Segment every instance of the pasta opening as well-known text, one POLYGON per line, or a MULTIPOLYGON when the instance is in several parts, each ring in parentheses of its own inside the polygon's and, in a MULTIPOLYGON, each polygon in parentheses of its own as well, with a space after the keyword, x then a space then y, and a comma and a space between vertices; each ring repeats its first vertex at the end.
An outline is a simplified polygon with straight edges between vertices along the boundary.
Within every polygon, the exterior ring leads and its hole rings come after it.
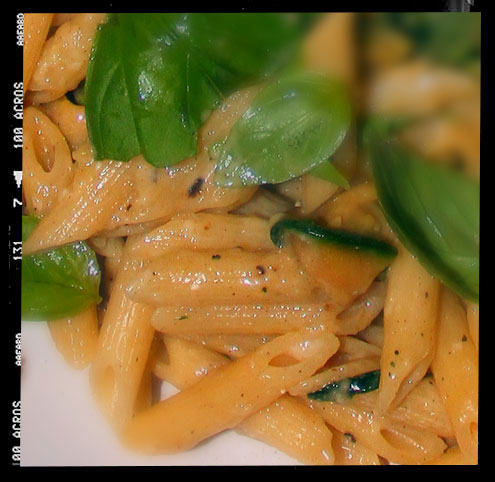
POLYGON ((41 167, 46 173, 50 173, 53 168, 55 161, 55 153, 53 148, 48 148, 44 142, 42 147, 35 142, 36 155, 36 159, 41 167))
POLYGON ((40 112, 36 112, 36 109, 33 109, 29 120, 32 126, 32 139, 36 160, 44 171, 44 172, 49 173, 53 169, 56 159, 56 141, 65 142, 63 138, 56 128, 46 116, 40 112))
POLYGON ((295 365, 299 363, 301 361, 290 355, 286 354, 280 354, 272 359, 269 363, 269 366, 278 367, 287 367, 295 365))

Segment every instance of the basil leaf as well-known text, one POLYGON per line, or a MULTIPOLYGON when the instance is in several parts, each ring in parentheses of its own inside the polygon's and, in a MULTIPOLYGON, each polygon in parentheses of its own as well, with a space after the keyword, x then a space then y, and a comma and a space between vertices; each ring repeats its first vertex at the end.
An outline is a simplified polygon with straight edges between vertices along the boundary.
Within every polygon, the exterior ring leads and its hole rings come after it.
POLYGON ((460 295, 474 301, 479 300, 479 234, 480 212, 480 188, 479 184, 450 169, 426 161, 401 147, 396 141, 384 141, 377 136, 369 140, 373 173, 380 202, 389 223, 400 240, 409 251, 414 254, 428 271, 460 295))
POLYGON ((211 111, 228 95, 246 85, 264 79, 290 60, 298 41, 316 14, 249 13, 167 13, 137 14, 111 14, 96 36, 87 74, 85 96, 88 131, 97 159, 110 159, 126 161, 139 154, 156 167, 172 165, 197 153, 197 132, 211 111))
POLYGON ((284 182, 308 172, 329 159, 342 142, 350 125, 351 111, 349 99, 344 87, 337 81, 318 73, 299 71, 281 77, 262 90, 254 100, 252 105, 234 125, 220 153, 215 176, 216 183, 223 186, 233 186, 284 182))
MULTIPOLYGON (((76 315, 93 304, 100 302, 99 287, 101 275, 97 260, 96 255, 85 242, 75 242, 43 253, 22 257, 21 280, 21 311, 22 319, 28 321, 49 321, 76 315)), ((22 240, 26 240, 40 220, 33 216, 22 216, 22 240)))

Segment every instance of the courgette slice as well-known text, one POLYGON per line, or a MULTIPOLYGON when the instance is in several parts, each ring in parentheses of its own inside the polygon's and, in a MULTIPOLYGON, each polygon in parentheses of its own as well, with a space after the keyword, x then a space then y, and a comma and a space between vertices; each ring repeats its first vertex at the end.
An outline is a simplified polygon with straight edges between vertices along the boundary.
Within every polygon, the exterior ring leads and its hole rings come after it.
POLYGON ((271 239, 278 247, 283 248, 288 242, 293 247, 298 258, 307 274, 321 286, 334 304, 345 308, 355 299, 366 291, 374 280, 392 261, 397 254, 397 248, 381 240, 367 236, 323 227, 308 219, 285 219, 276 223, 271 230, 271 239))
POLYGON ((342 402, 349 399, 358 394, 361 394, 376 390, 379 386, 380 376, 380 370, 377 370, 369 372, 328 384, 318 391, 312 392, 307 395, 309 399, 325 402, 342 402))

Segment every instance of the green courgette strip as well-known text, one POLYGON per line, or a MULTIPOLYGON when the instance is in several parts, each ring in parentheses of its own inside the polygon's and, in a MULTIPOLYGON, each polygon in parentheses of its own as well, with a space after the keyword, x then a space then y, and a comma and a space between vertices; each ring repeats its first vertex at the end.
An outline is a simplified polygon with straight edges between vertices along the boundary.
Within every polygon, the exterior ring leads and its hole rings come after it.
POLYGON ((325 402, 336 402, 349 399, 356 395, 370 392, 378 389, 380 378, 380 370, 377 370, 344 379, 337 382, 330 383, 319 390, 308 394, 307 397, 313 400, 325 402))
POLYGON ((310 219, 283 219, 272 226, 270 234, 273 243, 279 247, 283 247, 285 243, 285 235, 287 231, 293 232, 307 236, 319 242, 331 244, 335 246, 358 251, 362 251, 377 255, 391 258, 397 255, 397 248, 381 240, 375 238, 346 231, 327 228, 317 224, 316 222, 310 219))

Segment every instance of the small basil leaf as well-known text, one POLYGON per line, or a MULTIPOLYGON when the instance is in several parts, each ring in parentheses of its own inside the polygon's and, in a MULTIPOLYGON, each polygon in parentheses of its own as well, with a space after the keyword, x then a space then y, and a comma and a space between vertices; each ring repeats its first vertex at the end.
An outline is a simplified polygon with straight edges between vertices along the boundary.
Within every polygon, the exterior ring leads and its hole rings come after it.
POLYGON ((252 105, 234 125, 224 145, 218 160, 215 178, 216 183, 223 186, 233 186, 284 182, 308 172, 328 160, 344 139, 350 124, 351 112, 349 99, 344 87, 335 80, 318 73, 300 71, 282 76, 262 90, 254 100, 252 105))
POLYGON ((402 147, 395 141, 385 141, 377 136, 369 140, 373 173, 380 203, 390 225, 399 239, 410 252, 415 255, 429 272, 463 297, 476 301, 479 297, 479 234, 480 212, 480 188, 479 184, 450 169, 428 162, 402 147))
POLYGON ((169 166, 197 153, 197 132, 209 114, 223 98, 247 84, 262 80, 289 61, 303 33, 315 18, 315 14, 251 13, 185 13, 112 14, 96 35, 86 81, 86 114, 89 134, 97 159, 110 159, 126 161, 139 154, 156 167, 169 166))
POLYGON ((346 189, 349 189, 350 185, 348 180, 344 177, 331 161, 327 161, 329 162, 324 162, 316 167, 308 173, 311 175, 326 181, 330 182, 346 189))
MULTIPOLYGON (((93 304, 100 302, 99 287, 101 275, 97 260, 96 255, 85 242, 76 242, 39 254, 23 256, 21 272, 21 311, 22 319, 28 321, 48 321, 76 315, 93 304)), ((26 240, 39 221, 35 216, 22 216, 22 239, 26 240)))

